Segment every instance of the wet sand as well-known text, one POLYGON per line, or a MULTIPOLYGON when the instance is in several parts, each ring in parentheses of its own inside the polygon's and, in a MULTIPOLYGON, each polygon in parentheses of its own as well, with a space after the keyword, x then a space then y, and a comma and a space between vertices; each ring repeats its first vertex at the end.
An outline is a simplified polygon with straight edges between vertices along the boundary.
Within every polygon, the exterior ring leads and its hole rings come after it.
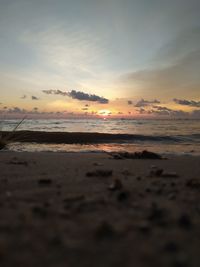
POLYGON ((149 136, 129 134, 116 134, 88 132, 55 132, 33 131, 18 131, 12 132, 0 131, 0 134, 13 141, 24 142, 34 142, 38 143, 57 144, 63 144, 61 143, 70 144, 90 144, 109 143, 133 141, 137 140, 142 141, 176 141, 168 136, 159 136, 161 137, 153 136, 149 136))
POLYGON ((172 156, 168 159, 123 159, 102 153, 97 154, 79 153, 28 153, 0 152, 0 266, 59 267, 63 266, 100 267, 134 267, 161 267, 170 266, 174 267, 199 266, 200 228, 200 157, 182 156, 172 156))

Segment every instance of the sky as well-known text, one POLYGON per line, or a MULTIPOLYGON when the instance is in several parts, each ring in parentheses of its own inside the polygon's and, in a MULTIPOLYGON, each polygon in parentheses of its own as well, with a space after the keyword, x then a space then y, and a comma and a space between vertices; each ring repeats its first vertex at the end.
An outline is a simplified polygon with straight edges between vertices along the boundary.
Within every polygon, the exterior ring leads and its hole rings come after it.
POLYGON ((142 117, 183 117, 200 118, 200 4, 200 0, 72 0, 0 0, 0 114, 12 116, 28 114, 30 116, 79 116, 142 117))

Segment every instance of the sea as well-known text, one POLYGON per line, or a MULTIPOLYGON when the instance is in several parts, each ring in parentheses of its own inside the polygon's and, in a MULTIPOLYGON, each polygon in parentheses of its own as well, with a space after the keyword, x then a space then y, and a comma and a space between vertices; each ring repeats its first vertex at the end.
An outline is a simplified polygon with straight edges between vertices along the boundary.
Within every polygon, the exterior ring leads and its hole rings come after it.
MULTIPOLYGON (((29 119, 24 120, 17 130, 56 132, 92 132, 116 134, 130 134, 135 135, 135 138, 119 143, 81 145, 79 144, 48 144, 26 143, 21 143, 17 142, 8 144, 8 150, 21 152, 25 151, 34 152, 36 151, 41 152, 94 152, 113 152, 126 151, 131 152, 147 150, 163 154, 185 154, 200 155, 200 120, 174 119, 158 119, 154 120, 150 119, 146 120, 142 119, 110 119, 102 118, 98 119, 29 119)), ((0 120, 0 130, 7 131, 12 131, 19 122, 19 120, 0 120)))

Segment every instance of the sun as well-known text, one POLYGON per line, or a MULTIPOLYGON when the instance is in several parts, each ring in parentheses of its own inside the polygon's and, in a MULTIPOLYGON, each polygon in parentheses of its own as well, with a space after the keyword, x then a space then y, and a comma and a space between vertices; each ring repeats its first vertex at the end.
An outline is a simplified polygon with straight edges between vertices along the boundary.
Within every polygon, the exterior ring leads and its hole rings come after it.
POLYGON ((98 111, 98 115, 105 118, 106 117, 112 114, 110 110, 106 109, 103 109, 98 111))

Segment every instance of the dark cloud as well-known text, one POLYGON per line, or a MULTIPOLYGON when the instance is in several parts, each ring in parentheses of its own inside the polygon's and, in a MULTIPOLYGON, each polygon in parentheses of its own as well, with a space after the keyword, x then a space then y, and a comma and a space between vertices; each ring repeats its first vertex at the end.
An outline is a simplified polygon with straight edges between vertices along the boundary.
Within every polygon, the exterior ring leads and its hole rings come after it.
POLYGON ((158 104, 161 102, 157 100, 156 99, 151 101, 146 100, 142 99, 138 101, 135 105, 135 107, 142 107, 149 106, 153 104, 158 104))
POLYGON ((178 118, 182 118, 191 116, 192 115, 188 112, 185 112, 181 110, 175 110, 168 108, 164 106, 154 106, 154 111, 152 108, 151 112, 150 110, 151 114, 162 116, 168 116, 178 118))
POLYGON ((51 89, 49 90, 43 90, 42 92, 49 95, 55 95, 68 96, 68 93, 60 90, 55 90, 51 89))
POLYGON ((188 118, 186 119, 200 118, 200 110, 196 110, 192 112, 186 112, 181 110, 177 110, 171 109, 167 107, 163 106, 154 106, 149 110, 144 109, 146 108, 141 108, 138 110, 139 114, 147 115, 162 116, 172 118, 188 118))
POLYGON ((127 103, 129 104, 127 105, 132 105, 134 103, 130 100, 129 99, 127 103))
POLYGON ((171 109, 170 109, 164 106, 153 106, 153 108, 157 109, 159 111, 165 111, 170 112, 173 110, 171 109))
POLYGON ((76 99, 82 101, 88 101, 97 102, 102 104, 106 104, 109 103, 109 100, 103 97, 98 96, 93 94, 92 95, 90 94, 85 93, 80 91, 72 90, 72 91, 68 93, 68 96, 74 99, 76 99))
POLYGON ((138 109, 140 110, 136 110, 140 113, 138 114, 142 114, 146 113, 146 110, 143 108, 138 109))
POLYGON ((88 101, 97 102, 102 104, 106 104, 109 103, 109 100, 103 97, 98 96, 93 94, 89 94, 79 91, 73 90, 69 92, 64 92, 60 90, 43 90, 43 93, 51 95, 58 95, 72 97, 70 98, 76 99, 82 101, 88 101))
POLYGON ((31 99, 34 100, 39 100, 39 98, 35 96, 32 96, 31 99))
POLYGON ((81 109, 85 111, 89 109, 86 107, 81 109))
POLYGON ((200 107, 200 101, 187 100, 183 99, 184 100, 174 98, 173 101, 178 104, 187 106, 196 107, 200 107))
POLYGON ((26 114, 27 112, 27 110, 26 109, 22 109, 18 107, 13 107, 15 108, 9 108, 7 111, 7 113, 12 114, 26 114))

